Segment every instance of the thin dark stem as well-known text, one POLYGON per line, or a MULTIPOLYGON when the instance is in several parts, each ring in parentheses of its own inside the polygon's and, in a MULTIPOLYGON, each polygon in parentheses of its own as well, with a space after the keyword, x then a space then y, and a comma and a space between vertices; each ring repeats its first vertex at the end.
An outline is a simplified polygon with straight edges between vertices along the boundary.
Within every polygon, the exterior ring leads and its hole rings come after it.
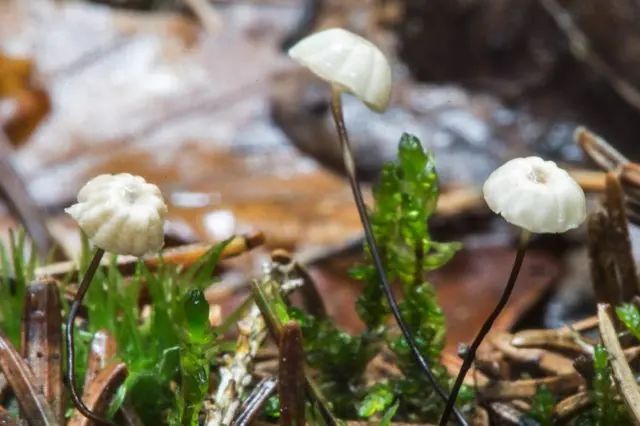
POLYGON ((529 233, 523 230, 519 243, 518 249, 510 275, 507 284, 499 301, 493 311, 486 320, 466 353, 464 360, 446 405, 438 426, 445 426, 448 422, 449 417, 455 406, 455 403, 463 381, 475 358, 476 352, 485 337, 491 329, 495 321, 507 303, 512 293, 525 256, 527 243, 529 238, 529 233))
POLYGON ((73 336, 74 335, 75 319, 92 280, 104 254, 104 250, 98 248, 83 278, 74 300, 71 306, 67 317, 66 328, 66 341, 67 381, 73 403, 80 413, 89 419, 99 424, 103 424, 113 426, 118 426, 113 423, 93 413, 83 402, 77 390, 75 366, 75 348, 73 336))
MULTIPOLYGON (((366 240, 369 246, 373 262, 379 275, 381 289, 387 299, 393 315, 417 362, 425 373, 427 378, 443 401, 447 401, 447 394, 437 381, 426 358, 421 354, 416 342, 401 315, 398 305, 387 278, 369 218, 367 212, 365 203, 356 176, 355 165, 342 112, 341 91, 339 87, 333 86, 332 94, 331 110, 337 129, 341 145, 344 163, 358 211, 364 229, 366 240)), ((466 426, 467 422, 454 406, 453 410, 458 421, 461 425, 466 426)))

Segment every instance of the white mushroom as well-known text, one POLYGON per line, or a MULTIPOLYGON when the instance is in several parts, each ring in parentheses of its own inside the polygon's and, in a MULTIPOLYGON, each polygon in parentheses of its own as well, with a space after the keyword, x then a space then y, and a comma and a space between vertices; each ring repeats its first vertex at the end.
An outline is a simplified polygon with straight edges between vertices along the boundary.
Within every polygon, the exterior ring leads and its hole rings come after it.
POLYGON ((553 162, 533 157, 517 158, 509 161, 494 171, 485 182, 483 190, 485 200, 492 211, 503 216, 506 221, 520 227, 522 231, 514 263, 506 286, 498 303, 481 328, 468 349, 439 423, 446 426, 464 378, 473 363, 478 348, 507 303, 512 293, 525 256, 527 244, 531 233, 561 233, 577 227, 584 222, 586 215, 586 202, 583 190, 568 173, 553 162))
POLYGON ((483 190, 485 200, 492 211, 503 216, 506 221, 533 233, 561 233, 577 227, 584 222, 586 215, 586 202, 584 192, 575 180, 564 170, 551 161, 546 161, 538 157, 527 157, 510 160, 492 173, 485 183, 483 190))
MULTIPOLYGON (((357 179, 354 159, 348 136, 343 114, 341 95, 345 92, 353 94, 372 110, 379 113, 384 112, 389 105, 392 77, 390 66, 383 53, 369 41, 344 29, 332 28, 311 35, 301 40, 289 50, 289 56, 307 68, 330 85, 332 93, 331 102, 331 110, 338 134, 345 167, 361 221, 363 225, 367 242, 386 298, 393 314, 402 331, 412 353, 416 361, 424 371, 428 380, 442 399, 446 400, 445 392, 434 376, 426 358, 422 355, 414 338, 403 320, 384 269, 362 194, 357 179)), ((454 408, 457 417, 462 420, 462 415, 454 408)))
POLYGON ((66 359, 67 363, 66 376, 70 391, 70 395, 76 408, 86 417, 98 424, 116 425, 92 411, 85 405, 77 389, 75 369, 74 329, 76 316, 102 258, 106 250, 115 254, 139 256, 160 250, 164 244, 164 219, 167 209, 160 191, 157 186, 146 182, 142 177, 125 173, 115 175, 107 174, 99 175, 85 184, 78 193, 78 202, 64 210, 74 218, 96 248, 92 259, 83 277, 67 316, 65 333, 66 339, 66 359))
POLYGON ((167 209, 158 186, 146 182, 142 177, 124 173, 115 175, 105 174, 97 176, 85 184, 78 194, 78 202, 64 211, 72 216, 96 247, 115 254, 141 256, 145 254, 159 251, 164 246, 164 219, 167 209))
POLYGON ((371 109, 377 112, 385 111, 389 102, 391 87, 391 70, 388 62, 384 55, 374 44, 360 36, 340 28, 331 28, 311 35, 301 40, 288 51, 289 56, 307 68, 322 79, 346 92, 352 93, 361 100, 371 109))

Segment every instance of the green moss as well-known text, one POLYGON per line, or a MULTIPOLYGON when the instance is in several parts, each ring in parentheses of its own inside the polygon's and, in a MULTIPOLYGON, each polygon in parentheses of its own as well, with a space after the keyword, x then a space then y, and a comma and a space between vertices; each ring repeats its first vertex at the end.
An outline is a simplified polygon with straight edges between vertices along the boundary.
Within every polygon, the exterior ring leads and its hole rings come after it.
POLYGON ((636 306, 631 304, 625 304, 615 309, 618 317, 624 324, 627 328, 636 338, 640 339, 640 312, 636 306))
MULTIPOLYGON (((352 277, 363 282, 363 291, 356 304, 356 310, 368 329, 363 334, 352 336, 339 330, 330 320, 318 320, 298 310, 293 310, 292 315, 300 322, 305 338, 305 349, 309 364, 321 372, 321 385, 329 397, 338 415, 351 418, 358 416, 370 419, 377 418, 385 413, 397 420, 424 422, 436 422, 444 406, 415 362, 403 337, 387 327, 390 311, 379 285, 377 272, 371 260, 369 248, 365 247, 365 261, 350 271, 352 277), (368 388, 363 379, 364 367, 386 344, 395 354, 404 377, 388 381, 368 388)), ((446 327, 444 316, 437 302, 434 290, 426 280, 426 273, 447 263, 461 246, 456 243, 440 243, 432 240, 429 233, 428 220, 434 212, 439 194, 438 180, 433 157, 425 152, 419 140, 412 135, 404 134, 398 145, 398 161, 384 165, 380 180, 373 190, 375 204, 370 216, 378 247, 389 279, 401 286, 405 297, 399 304, 400 310, 420 349, 430 360, 437 378, 446 389, 450 384, 450 378, 438 361, 445 343, 446 327)), ((464 403, 472 398, 470 391, 466 388, 459 400, 464 403)))
POLYGON ((538 388, 531 404, 531 408, 529 414, 531 417, 539 422, 541 426, 552 426, 553 422, 553 410, 557 401, 554 396, 547 387, 543 385, 538 388))

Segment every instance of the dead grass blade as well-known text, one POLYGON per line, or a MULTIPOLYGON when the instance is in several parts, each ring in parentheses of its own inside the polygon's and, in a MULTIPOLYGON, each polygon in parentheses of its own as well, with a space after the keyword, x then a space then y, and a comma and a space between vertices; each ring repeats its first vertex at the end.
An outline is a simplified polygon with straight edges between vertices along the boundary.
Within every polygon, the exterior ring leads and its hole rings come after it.
POLYGON ((604 304, 598 304, 598 316, 602 341, 608 352, 609 356, 609 362, 613 372, 613 377, 627 407, 637 424, 640 424, 640 390, 635 380, 635 376, 630 367, 627 361, 621 345, 618 339, 614 324, 611 318, 611 306, 604 304))
POLYGON ((510 333, 498 333, 491 337, 491 343, 508 357, 514 360, 524 363, 529 363, 538 365, 543 371, 557 375, 564 375, 571 374, 575 372, 572 361, 566 357, 556 353, 542 349, 526 349, 514 347, 511 342, 513 337, 510 333))
MULTIPOLYGON (((186 267, 193 265, 212 248, 212 245, 198 243, 162 251, 162 260, 167 264, 180 265, 186 267)), ((221 256, 221 260, 232 258, 248 252, 264 243, 264 235, 260 232, 236 236, 224 249, 221 256)), ((36 268, 35 275, 39 277, 51 277, 61 280, 72 274, 70 282, 77 282, 78 263, 73 261, 55 263, 47 266, 36 268)), ((123 275, 131 275, 134 271, 138 258, 131 256, 118 256, 118 268, 123 275)), ((144 264, 151 269, 157 268, 161 261, 159 256, 152 255, 143 257, 144 264)), ((107 255, 101 263, 102 268, 109 265, 110 260, 107 255)))
POLYGON ((525 330, 515 333, 510 343, 516 347, 523 348, 542 347, 559 350, 566 350, 584 354, 584 348, 575 342, 573 334, 560 329, 542 330, 529 329, 531 330, 525 330))

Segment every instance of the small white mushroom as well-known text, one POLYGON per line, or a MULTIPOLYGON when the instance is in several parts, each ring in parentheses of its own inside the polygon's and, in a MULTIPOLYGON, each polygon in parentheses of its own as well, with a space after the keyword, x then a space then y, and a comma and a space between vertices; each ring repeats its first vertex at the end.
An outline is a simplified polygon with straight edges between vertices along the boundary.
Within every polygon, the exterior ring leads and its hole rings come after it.
MULTIPOLYGON (((381 259, 362 193, 357 180, 355 163, 344 120, 341 97, 343 93, 352 93, 370 109, 379 113, 385 112, 389 104, 392 81, 391 69, 385 56, 373 43, 355 34, 340 28, 332 28, 311 35, 301 40, 289 50, 289 56, 304 66, 331 86, 331 111, 339 138, 345 168, 364 230, 366 239, 387 300, 415 359, 424 371, 428 380, 443 400, 447 400, 445 391, 435 379, 427 361, 422 355, 414 338, 409 332, 401 316, 381 259)), ((460 413, 454 408, 457 417, 464 422, 460 413)))
POLYGON ((492 211, 503 216, 506 221, 533 233, 562 233, 577 227, 583 223, 586 217, 586 202, 584 192, 577 182, 564 170, 560 168, 553 162, 533 157, 517 158, 509 161, 494 171, 485 182, 483 190, 485 200, 492 211))
POLYGON ((164 246, 164 220, 167 208, 159 188, 155 185, 147 182, 142 177, 125 173, 116 175, 106 174, 100 175, 87 182, 78 194, 78 202, 64 211, 72 216, 96 247, 115 254, 139 256, 159 251, 164 246))
POLYGON ((439 424, 446 425, 463 380, 473 363, 477 350, 511 296, 523 263, 529 238, 531 233, 561 233, 580 226, 586 218, 586 200, 583 190, 569 174, 551 161, 546 161, 538 157, 517 158, 509 161, 494 171, 485 182, 483 189, 484 198, 491 210, 500 215, 508 222, 521 228, 521 235, 514 263, 502 296, 493 311, 486 320, 467 351, 439 424))
POLYGON ((93 257, 81 282, 69 311, 66 323, 66 357, 67 363, 66 376, 70 391, 70 395, 74 404, 82 414, 97 424, 116 425, 91 411, 84 403, 77 389, 75 369, 74 329, 76 316, 102 258, 106 250, 114 254, 139 256, 158 251, 164 246, 164 219, 167 209, 160 191, 158 187, 145 181, 142 177, 124 173, 115 175, 107 174, 99 175, 85 184, 78 193, 78 202, 64 210, 77 221, 80 227, 96 247, 93 257))
POLYGON ((371 109, 377 112, 385 111, 389 103, 391 88, 391 69, 385 56, 374 44, 360 36, 340 28, 331 28, 311 35, 301 40, 288 51, 289 56, 307 68, 322 79, 346 92, 353 94, 361 100, 371 109))

